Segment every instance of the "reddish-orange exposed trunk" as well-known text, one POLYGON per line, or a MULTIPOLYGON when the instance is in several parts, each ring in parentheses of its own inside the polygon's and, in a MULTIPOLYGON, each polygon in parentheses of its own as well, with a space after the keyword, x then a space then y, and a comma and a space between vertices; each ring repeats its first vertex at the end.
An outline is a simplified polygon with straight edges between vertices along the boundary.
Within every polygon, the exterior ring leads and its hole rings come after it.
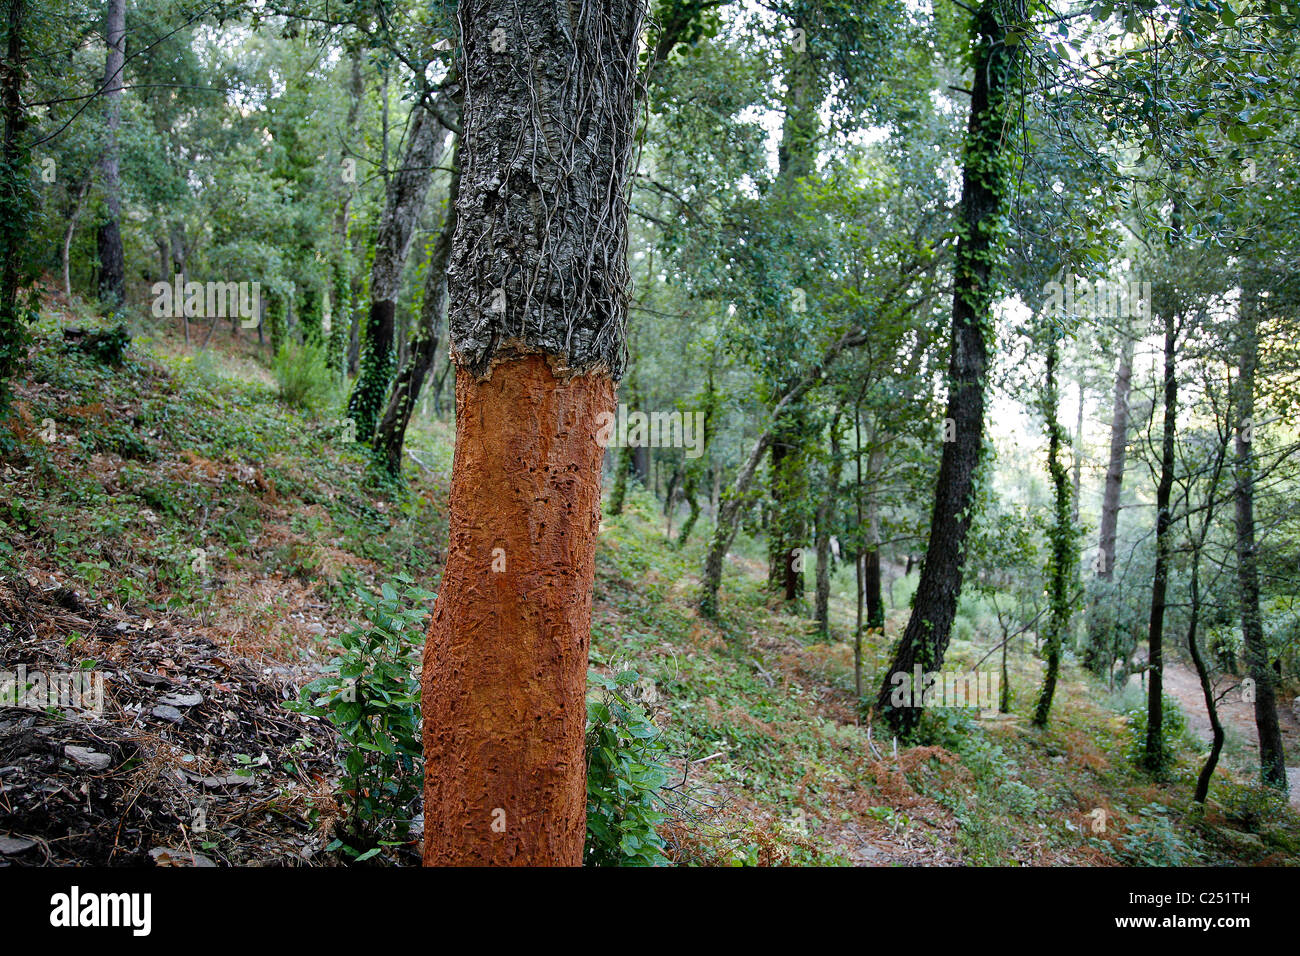
POLYGON ((464 369, 457 369, 457 429, 450 504, 450 547, 424 655, 425 865, 581 865, 585 830, 585 690, 603 448, 597 443, 598 415, 614 409, 614 384, 601 372, 564 378, 555 375, 544 356, 505 358, 481 381, 464 369))

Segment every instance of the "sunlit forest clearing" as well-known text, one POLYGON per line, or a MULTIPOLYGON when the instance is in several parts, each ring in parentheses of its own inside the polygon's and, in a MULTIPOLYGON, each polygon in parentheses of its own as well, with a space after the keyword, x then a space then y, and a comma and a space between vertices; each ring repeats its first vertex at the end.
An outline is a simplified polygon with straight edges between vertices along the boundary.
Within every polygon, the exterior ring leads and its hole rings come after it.
POLYGON ((0 0, 0 266, 0 865, 39 866, 1285 866, 1300 864, 1300 182, 1296 182, 1300 6, 1286 3, 740 2, 246 2, 0 0))

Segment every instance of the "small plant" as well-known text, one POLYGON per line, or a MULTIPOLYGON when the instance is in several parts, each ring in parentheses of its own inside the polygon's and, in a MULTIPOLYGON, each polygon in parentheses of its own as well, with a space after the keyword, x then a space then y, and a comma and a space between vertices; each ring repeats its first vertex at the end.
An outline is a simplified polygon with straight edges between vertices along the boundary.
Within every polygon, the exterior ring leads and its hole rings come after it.
MULTIPOLYGON (((1177 746, 1185 737, 1187 729, 1185 716, 1176 701, 1164 694, 1162 698, 1161 750, 1159 766, 1169 768, 1176 762, 1177 746)), ((1147 722, 1146 704, 1144 704, 1127 712, 1129 735, 1126 757, 1134 766, 1144 765, 1147 722)))
POLYGON ((1168 814, 1168 808, 1152 802, 1139 810, 1139 819, 1129 824, 1122 842, 1122 852, 1132 864, 1146 866, 1189 866, 1201 862, 1201 855, 1183 839, 1168 814))
POLYGON ((334 391, 333 376, 328 367, 324 348, 319 343, 311 342, 302 343, 286 342, 279 347, 275 356, 272 370, 278 385, 280 398, 287 404, 296 408, 317 412, 329 405, 334 391))
POLYGON ((634 670, 623 670, 611 678, 589 671, 589 683, 595 691, 587 700, 587 823, 585 863, 595 866, 640 866, 665 864, 664 842, 655 829, 667 816, 658 809, 658 792, 668 780, 668 770, 658 761, 665 750, 659 732, 630 691, 640 678, 634 670))
POLYGON ((344 803, 349 813, 343 834, 328 845, 360 863, 376 855, 384 845, 397 845, 408 840, 412 806, 421 789, 422 777, 418 651, 423 635, 422 626, 435 595, 415 585, 409 578, 399 574, 395 579, 402 591, 385 582, 378 597, 361 587, 354 591, 367 624, 341 635, 342 653, 331 661, 328 674, 304 686, 298 702, 287 706, 301 713, 324 717, 336 726, 346 746, 341 757, 344 803))

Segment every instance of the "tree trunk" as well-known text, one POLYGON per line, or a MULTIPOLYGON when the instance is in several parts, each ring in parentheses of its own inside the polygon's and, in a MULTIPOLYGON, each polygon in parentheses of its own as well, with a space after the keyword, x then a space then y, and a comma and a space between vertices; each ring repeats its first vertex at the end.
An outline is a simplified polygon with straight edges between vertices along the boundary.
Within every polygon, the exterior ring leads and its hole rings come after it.
POLYGON ((838 497, 842 464, 839 445, 839 417, 837 413, 831 425, 831 459, 828 469, 827 483, 816 514, 816 526, 817 538, 816 545, 817 563, 815 587, 815 617, 819 634, 824 638, 829 638, 830 551, 831 527, 836 501, 838 497))
POLYGON ((717 594, 721 581, 723 560, 737 533, 740 519, 753 502, 751 487, 755 475, 780 426, 782 418, 823 376, 843 352, 867 342, 867 334, 859 329, 846 333, 824 353, 819 361, 781 399, 773 410, 772 419, 756 441, 748 456, 738 471, 728 492, 719 496, 714 533, 707 553, 701 589, 700 610, 705 617, 714 618, 717 613, 717 594))
POLYGON ((1059 390, 1057 376, 1059 361, 1059 345, 1054 327, 1046 331, 1052 338, 1047 346, 1045 383, 1043 405, 1048 436, 1048 471, 1053 490, 1053 524, 1048 533, 1050 554, 1047 566, 1049 609, 1046 646, 1046 672, 1033 719, 1034 727, 1045 728, 1048 721, 1059 672, 1062 649, 1071 616, 1070 584, 1073 577, 1076 558, 1073 524, 1071 517, 1071 491, 1069 479, 1062 457, 1062 445, 1066 443, 1065 432, 1059 422, 1059 390))
POLYGON ((408 356, 394 380, 375 435, 375 452, 390 475, 397 476, 401 470, 401 457, 405 433, 425 379, 435 360, 446 294, 446 270, 457 222, 456 198, 459 190, 459 144, 453 154, 454 171, 450 182, 447 211, 426 268, 424 296, 421 306, 420 323, 410 347, 408 356))
POLYGON ((988 349, 984 328, 990 324, 994 286, 992 267, 1000 246, 998 231, 1006 194, 1005 143, 1009 95, 1019 78, 1019 53, 1027 42, 1006 46, 1008 27, 1024 23, 1024 0, 984 0, 974 18, 974 66, 969 125, 964 152, 961 233, 954 266, 953 316, 947 416, 955 425, 954 440, 944 443, 931 520, 928 546, 909 621, 878 695, 877 710, 898 735, 911 734, 919 720, 919 708, 892 706, 893 673, 912 674, 918 664, 922 671, 936 671, 942 666, 961 589, 965 543, 975 505, 974 481, 981 459, 988 349))
POLYGON ((1258 292, 1252 285, 1242 289, 1237 394, 1237 431, 1235 449, 1235 542, 1243 647, 1248 674, 1255 684, 1254 710, 1259 749, 1261 778, 1265 785, 1285 791, 1287 787, 1285 759, 1276 706, 1276 674, 1270 666, 1259 608, 1259 588, 1254 516, 1254 457, 1251 440, 1256 370, 1258 359, 1258 292))
POLYGON ((384 207, 377 230, 373 262, 370 274, 370 305, 361 345, 360 372, 349 399, 348 415, 354 420, 358 439, 370 442, 394 371, 394 341, 396 306, 403 272, 418 220, 423 210, 434 170, 442 156, 449 132, 421 102, 414 106, 410 134, 401 167, 389 180, 384 207))
POLYGON ((26 354, 26 322, 22 293, 25 282, 23 264, 28 248, 27 213, 31 205, 28 165, 29 153, 21 139, 27 120, 22 100, 23 66, 22 35, 25 10, 24 0, 4 0, 5 56, 0 65, 0 100, 4 113, 3 140, 0 151, 3 167, 0 171, 0 411, 7 410, 10 397, 9 378, 26 354))
POLYGON ((1148 699, 1144 765, 1151 772, 1159 771, 1164 765, 1162 676, 1163 660, 1163 631, 1171 545, 1171 522, 1170 501, 1174 475, 1177 404, 1176 339, 1177 326, 1175 308, 1169 304, 1164 310, 1164 414, 1160 477, 1158 482, 1156 503, 1157 511, 1156 548, 1148 638, 1148 699))
POLYGON ((614 388, 626 365, 628 163, 634 132, 633 95, 642 9, 639 0, 565 7, 541 0, 462 0, 459 8, 464 66, 463 163, 457 203, 461 216, 450 256, 448 322, 456 371, 457 429, 450 498, 450 544, 426 645, 422 683, 425 772, 425 864, 577 865, 582 863, 585 832, 585 697, 596 536, 600 517, 601 417, 614 414, 614 388))
POLYGON ((99 225, 97 239, 100 268, 98 294, 102 301, 116 309, 124 301, 125 265, 120 226, 121 214, 120 153, 118 134, 120 123, 125 55, 125 0, 108 0, 106 13, 105 32, 107 46, 103 92, 105 103, 105 148, 100 162, 107 218, 99 225))
MULTIPOLYGON (((1108 462, 1102 499, 1097 560, 1094 567, 1096 580, 1109 583, 1113 578, 1116 554, 1117 526, 1128 439, 1129 411, 1128 403, 1131 386, 1134 344, 1126 328, 1121 333, 1121 351, 1116 376, 1108 462)), ((1093 673, 1100 674, 1104 667, 1108 674, 1114 654, 1114 610, 1111 602, 1094 590, 1089 617, 1087 645, 1084 650, 1083 663, 1093 673)))

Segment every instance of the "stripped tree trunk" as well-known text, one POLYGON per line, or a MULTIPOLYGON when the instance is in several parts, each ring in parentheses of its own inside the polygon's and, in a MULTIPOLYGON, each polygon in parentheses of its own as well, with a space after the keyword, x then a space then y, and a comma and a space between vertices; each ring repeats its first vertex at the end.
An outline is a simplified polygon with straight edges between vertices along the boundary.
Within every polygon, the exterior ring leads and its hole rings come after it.
POLYGON ((541 0, 462 0, 459 9, 464 90, 462 176, 457 202, 460 218, 449 265, 449 328, 456 371, 457 429, 450 497, 450 544, 424 657, 425 864, 576 865, 582 863, 585 831, 585 697, 596 536, 600 517, 601 430, 615 409, 615 385, 626 365, 627 197, 642 0, 561 5, 541 0))

